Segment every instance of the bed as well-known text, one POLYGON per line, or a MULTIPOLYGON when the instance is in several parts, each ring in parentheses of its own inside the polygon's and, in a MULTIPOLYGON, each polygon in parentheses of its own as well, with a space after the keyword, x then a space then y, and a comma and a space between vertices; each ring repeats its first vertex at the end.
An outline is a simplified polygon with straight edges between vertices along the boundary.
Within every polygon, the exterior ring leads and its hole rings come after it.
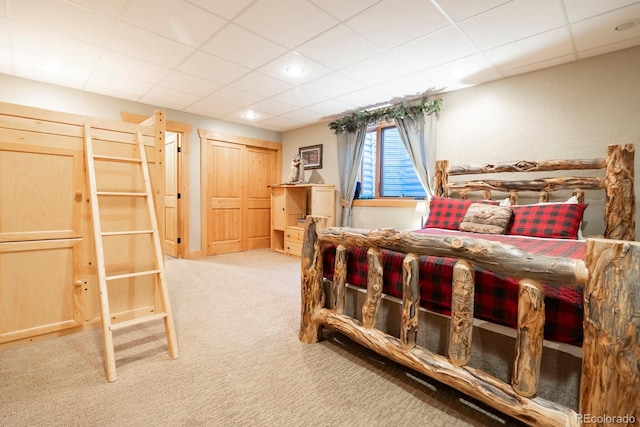
POLYGON ((325 229, 321 216, 307 219, 302 255, 301 287, 302 295, 300 340, 309 344, 321 341, 323 328, 332 329, 392 360, 453 387, 511 417, 531 425, 633 424, 640 414, 640 287, 638 283, 640 245, 635 242, 634 147, 629 144, 608 146, 605 158, 582 160, 520 161, 478 166, 450 167, 446 161, 436 163, 436 191, 426 228, 405 233, 394 229, 364 230, 334 227, 325 229), (579 355, 575 406, 540 396, 540 378, 550 375, 544 362, 551 352, 549 343, 576 349, 579 355), (472 342, 478 320, 513 330, 514 348, 507 379, 470 365, 470 360, 489 356, 478 354, 472 342), (577 240, 585 204, 585 192, 596 192, 604 190, 604 230, 601 236, 577 240), (426 312, 446 316, 444 351, 434 351, 420 341, 421 314, 426 312), (513 180, 486 179, 448 182, 451 176, 515 173, 513 180), (382 308, 388 299, 396 300, 398 332, 388 332, 390 311, 382 308), (573 200, 550 204, 550 193, 573 190, 573 200), (536 204, 520 205, 517 200, 529 191, 539 196, 536 204), (567 171, 593 170, 598 176, 567 176, 567 171), (528 180, 521 178, 528 172, 557 174, 528 180), (494 194, 507 194, 502 203, 490 200, 494 194), (473 192, 481 192, 481 199, 469 198, 473 192), (438 204, 446 204, 445 216, 438 204), (349 299, 355 288, 357 297, 349 299))

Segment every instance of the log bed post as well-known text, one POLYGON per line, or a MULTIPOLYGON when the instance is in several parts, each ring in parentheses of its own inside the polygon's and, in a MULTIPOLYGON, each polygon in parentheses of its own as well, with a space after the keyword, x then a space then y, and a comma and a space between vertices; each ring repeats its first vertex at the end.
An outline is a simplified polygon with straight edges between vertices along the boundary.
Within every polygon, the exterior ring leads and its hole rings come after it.
POLYGON ((605 182, 606 197, 605 202, 605 226, 604 237, 608 239, 635 240, 635 204, 634 181, 634 153, 635 149, 633 144, 625 145, 611 145, 607 147, 605 182))
POLYGON ((450 332, 450 336, 448 350, 448 354, 452 364, 455 366, 464 366, 471 359, 471 349, 473 325, 475 280, 475 274, 474 267, 466 260, 461 259, 456 262, 453 271, 453 281, 450 332))
POLYGON ((640 285, 637 280, 640 275, 640 245, 621 241, 609 241, 602 239, 587 239, 586 263, 589 275, 584 292, 584 331, 582 373, 580 391, 579 414, 594 416, 627 417, 627 421, 614 420, 603 424, 632 425, 628 418, 633 416, 637 423, 640 418, 640 285))
POLYGON ((420 300, 419 281, 419 256, 409 253, 403 261, 403 293, 402 316, 402 327, 400 333, 400 339, 403 347, 409 349, 416 346, 416 342, 418 329, 420 300))
POLYGON ((367 287, 367 294, 365 302, 362 308, 362 323, 365 328, 373 328, 376 326, 380 303, 382 295, 383 281, 383 269, 382 256, 379 248, 371 247, 367 253, 368 270, 367 287))
POLYGON ((306 220, 303 245, 301 255, 301 269, 302 273, 301 282, 301 295, 302 299, 301 310, 301 321, 299 339, 305 343, 316 343, 320 341, 322 332, 322 324, 317 320, 316 315, 324 306, 326 297, 323 286, 322 245, 317 237, 326 226, 327 221, 327 217, 310 217, 306 220))
POLYGON ((436 160, 435 169, 434 191, 434 195, 441 197, 448 197, 448 176, 449 164, 448 160, 436 160))

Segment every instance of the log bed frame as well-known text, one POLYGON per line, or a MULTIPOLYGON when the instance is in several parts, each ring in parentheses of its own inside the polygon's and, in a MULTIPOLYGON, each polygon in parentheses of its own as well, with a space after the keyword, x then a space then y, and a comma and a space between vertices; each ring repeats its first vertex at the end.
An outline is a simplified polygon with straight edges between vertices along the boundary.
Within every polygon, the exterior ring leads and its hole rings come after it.
POLYGON ((513 203, 517 201, 518 191, 538 191, 543 202, 550 191, 571 189, 581 199, 584 189, 605 189, 605 238, 587 238, 585 260, 534 255, 510 246, 481 239, 402 232, 392 229, 364 230, 336 227, 326 229, 323 217, 309 217, 306 224, 301 263, 301 320, 299 337, 302 342, 315 343, 321 340, 323 327, 329 327, 385 357, 455 388, 509 416, 531 425, 570 426, 586 424, 585 413, 606 425, 622 420, 629 424, 640 417, 640 243, 635 242, 634 145, 607 146, 607 157, 603 159, 505 163, 475 167, 448 167, 447 162, 438 162, 436 176, 438 195, 448 195, 452 192, 483 191, 483 198, 490 198, 490 191, 507 191, 513 203), (584 287, 584 334, 578 411, 536 396, 543 350, 544 292, 540 283, 549 280, 584 287), (471 354, 471 332, 473 321, 474 265, 487 270, 515 277, 520 280, 515 354, 511 384, 467 365, 471 354), (418 266, 420 254, 459 259, 453 271, 453 293, 447 358, 416 344, 419 306, 418 266), (387 249, 407 254, 403 263, 403 292, 401 329, 399 339, 375 328, 381 299, 383 271, 381 249, 387 249), (366 296, 362 309, 362 322, 344 314, 346 281, 347 249, 353 246, 368 247, 367 260, 369 268, 366 296), (548 178, 525 181, 473 181, 465 183, 448 183, 448 177, 454 175, 506 172, 551 171, 570 169, 605 169, 604 177, 586 178, 582 177, 548 178), (327 309, 322 267, 322 248, 325 243, 337 245, 334 280, 329 289, 333 307, 327 309))

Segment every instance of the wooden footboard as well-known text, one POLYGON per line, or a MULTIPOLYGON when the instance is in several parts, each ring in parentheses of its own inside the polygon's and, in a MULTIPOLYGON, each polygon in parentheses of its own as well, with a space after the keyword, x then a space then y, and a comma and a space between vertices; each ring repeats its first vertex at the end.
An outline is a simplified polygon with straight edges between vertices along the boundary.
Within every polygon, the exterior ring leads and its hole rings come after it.
POLYGON ((387 229, 369 231, 343 228, 325 228, 324 219, 311 217, 307 220, 301 260, 302 298, 300 340, 308 344, 320 341, 323 326, 332 327, 357 342, 386 357, 453 387, 512 417, 531 425, 554 426, 632 424, 640 417, 640 286, 640 245, 636 242, 588 239, 586 260, 534 255, 511 246, 485 240, 454 236, 433 236, 387 229), (579 412, 536 396, 541 358, 543 354, 544 303, 543 281, 552 281, 574 286, 585 285, 585 307, 583 359, 579 412), (486 373, 466 365, 471 355, 471 331, 473 319, 474 266, 518 278, 520 282, 516 347, 511 385, 486 373), (449 336, 448 358, 416 345, 417 319, 419 307, 418 264, 420 254, 459 259, 454 269, 452 309, 449 336), (383 284, 381 248, 406 253, 403 269, 402 329, 398 339, 375 328, 383 284), (344 310, 347 247, 368 246, 369 273, 366 299, 362 308, 362 322, 345 315, 344 310), (322 245, 328 242, 337 246, 334 280, 331 290, 336 308, 326 309, 322 267, 322 245))

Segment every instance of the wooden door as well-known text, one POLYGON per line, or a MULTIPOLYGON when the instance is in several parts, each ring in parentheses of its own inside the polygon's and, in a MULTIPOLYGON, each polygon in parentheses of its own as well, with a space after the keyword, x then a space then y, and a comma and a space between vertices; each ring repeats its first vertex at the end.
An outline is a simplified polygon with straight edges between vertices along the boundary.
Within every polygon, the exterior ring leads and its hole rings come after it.
POLYGON ((165 253, 174 257, 178 257, 178 187, 179 165, 178 158, 180 146, 180 134, 167 131, 165 139, 165 185, 164 222, 165 220, 164 249, 165 253))
POLYGON ((243 214, 244 229, 246 233, 247 250, 270 247, 270 219, 271 204, 269 186, 276 181, 276 152, 272 150, 248 146, 246 150, 246 179, 246 210, 243 214))
POLYGON ((244 176, 245 146, 219 141, 210 141, 206 155, 207 171, 206 181, 207 201, 207 228, 206 232, 207 240, 206 251, 207 255, 240 251, 244 250, 242 238, 242 211, 244 207, 244 176))

